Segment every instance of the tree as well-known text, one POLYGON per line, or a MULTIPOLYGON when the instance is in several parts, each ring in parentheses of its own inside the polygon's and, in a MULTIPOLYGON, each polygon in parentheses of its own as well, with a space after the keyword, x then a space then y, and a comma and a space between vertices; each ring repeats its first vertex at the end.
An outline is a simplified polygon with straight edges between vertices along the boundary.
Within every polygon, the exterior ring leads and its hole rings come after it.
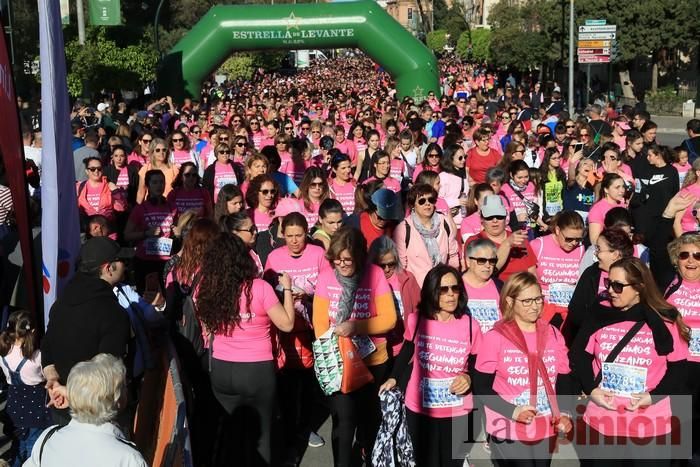
POLYGON ((431 49, 435 53, 442 53, 444 49, 448 42, 447 34, 447 30, 443 29, 439 29, 431 32, 427 34, 426 41, 427 47, 431 49))
POLYGON ((519 70, 525 71, 538 66, 547 61, 549 48, 546 35, 542 31, 536 6, 538 2, 532 2, 521 5, 520 3, 514 4, 509 0, 500 0, 492 9, 489 15, 489 20, 492 30, 489 47, 491 59, 494 64, 500 66, 510 66, 519 70))
POLYGON ((463 59, 471 58, 471 59, 482 62, 488 62, 490 59, 490 52, 491 30, 480 28, 470 31, 466 31, 462 33, 458 40, 456 49, 459 56, 463 59))

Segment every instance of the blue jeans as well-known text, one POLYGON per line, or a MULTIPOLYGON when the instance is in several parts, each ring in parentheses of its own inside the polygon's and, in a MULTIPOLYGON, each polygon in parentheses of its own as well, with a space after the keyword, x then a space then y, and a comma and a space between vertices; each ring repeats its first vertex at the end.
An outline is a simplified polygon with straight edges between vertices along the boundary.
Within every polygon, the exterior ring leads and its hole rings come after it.
POLYGON ((12 467, 20 467, 24 461, 26 461, 31 455, 32 449, 39 436, 44 430, 40 428, 26 428, 19 430, 17 453, 12 467))

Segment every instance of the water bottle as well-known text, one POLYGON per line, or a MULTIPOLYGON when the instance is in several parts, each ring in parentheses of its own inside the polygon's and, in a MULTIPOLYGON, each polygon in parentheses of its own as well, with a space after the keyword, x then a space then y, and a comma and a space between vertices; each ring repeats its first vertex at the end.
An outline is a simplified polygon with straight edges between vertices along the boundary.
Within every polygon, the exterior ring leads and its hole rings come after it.
POLYGON ((461 204, 463 200, 466 200, 468 196, 465 192, 461 193, 458 199, 460 202, 460 213, 463 218, 467 218, 467 208, 465 205, 461 204))

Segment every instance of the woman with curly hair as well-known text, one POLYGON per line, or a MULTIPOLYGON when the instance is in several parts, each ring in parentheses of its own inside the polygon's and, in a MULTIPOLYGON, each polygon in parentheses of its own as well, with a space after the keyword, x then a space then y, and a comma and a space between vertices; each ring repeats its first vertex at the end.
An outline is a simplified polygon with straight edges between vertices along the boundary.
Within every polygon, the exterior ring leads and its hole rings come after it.
POLYGON ((235 455, 239 465, 271 465, 271 433, 276 394, 275 368, 272 351, 271 329, 273 325, 282 331, 289 332, 293 329, 295 313, 290 276, 284 272, 279 278, 284 298, 284 306, 280 303, 272 286, 258 277, 257 267, 247 253, 247 246, 237 237, 223 232, 215 241, 216 247, 209 248, 204 255, 201 268, 201 279, 194 294, 198 316, 209 335, 212 356, 210 377, 215 398, 233 419, 229 425, 236 432, 227 434, 225 445, 231 455, 235 455))
POLYGON ((272 176, 266 174, 255 177, 251 182, 246 193, 246 201, 249 207, 249 213, 258 231, 267 230, 275 217, 274 212, 280 198, 280 189, 279 185, 272 176))

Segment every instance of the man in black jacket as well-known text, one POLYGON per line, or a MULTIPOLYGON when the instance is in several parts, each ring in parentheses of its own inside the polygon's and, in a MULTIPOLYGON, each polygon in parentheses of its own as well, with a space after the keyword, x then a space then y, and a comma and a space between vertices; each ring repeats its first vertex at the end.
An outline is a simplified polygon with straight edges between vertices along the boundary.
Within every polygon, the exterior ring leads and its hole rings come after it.
POLYGON ((125 261, 133 256, 133 250, 121 248, 118 243, 106 237, 96 237, 87 241, 82 248, 79 270, 51 308, 48 327, 41 346, 42 362, 53 409, 52 414, 55 422, 64 426, 70 421, 65 398, 65 385, 71 368, 77 363, 89 360, 99 353, 108 353, 122 359, 127 353, 127 346, 130 336, 130 325, 128 316, 120 305, 113 291, 113 287, 123 280, 126 268, 125 261))

